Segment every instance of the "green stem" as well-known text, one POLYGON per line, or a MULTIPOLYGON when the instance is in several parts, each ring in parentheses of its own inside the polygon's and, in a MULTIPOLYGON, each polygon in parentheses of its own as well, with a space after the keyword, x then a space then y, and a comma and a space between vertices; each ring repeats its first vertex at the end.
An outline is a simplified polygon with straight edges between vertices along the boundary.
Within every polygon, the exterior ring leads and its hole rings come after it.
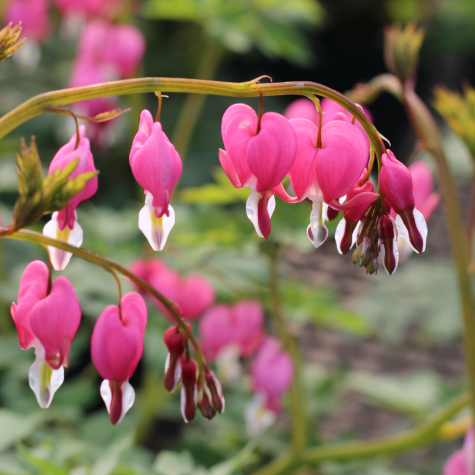
MULTIPOLYGON (((172 138, 172 142, 183 161, 184 160, 193 131, 204 104, 206 96, 204 95, 189 94, 186 98, 177 121, 172 138)), ((204 52, 200 62, 196 76, 197 78, 210 79, 214 76, 216 72, 223 54, 223 49, 220 44, 210 39, 204 52)))
POLYGON ((192 79, 176 78, 157 78, 146 78, 130 79, 82 87, 65 89, 41 94, 32 98, 0 118, 0 139, 26 121, 44 113, 47 108, 61 106, 75 102, 102 97, 160 91, 167 92, 204 94, 234 97, 258 97, 260 90, 264 96, 293 95, 309 96, 317 95, 329 98, 339 104, 356 117, 365 130, 379 159, 384 149, 376 129, 355 104, 342 94, 326 86, 317 83, 305 81, 299 82, 271 83, 259 84, 259 90, 256 86, 256 80, 239 83, 192 79))
POLYGON ((109 272, 114 271, 118 272, 128 278, 133 282, 156 298, 169 312, 179 327, 181 332, 187 335, 194 348, 200 372, 203 372, 207 367, 205 359, 197 341, 177 311, 175 305, 152 286, 144 280, 140 278, 126 268, 111 260, 82 248, 77 248, 58 240, 47 237, 39 233, 29 230, 19 230, 12 233, 4 233, 0 232, 0 238, 12 239, 31 242, 47 246, 52 246, 70 252, 74 255, 99 266, 109 272))
POLYGON ((470 394, 464 394, 455 400, 419 426, 397 435, 379 439, 360 442, 321 446, 307 449, 300 454, 287 453, 279 457, 257 471, 252 475, 279 475, 288 473, 304 465, 314 465, 326 461, 338 461, 343 462, 357 459, 396 454, 426 446, 438 441, 443 424, 454 416, 464 407, 469 404, 471 399, 470 394))
POLYGON ((294 374, 290 391, 292 422, 292 453, 300 453, 304 448, 306 443, 307 429, 307 423, 305 393, 303 385, 301 371, 302 365, 301 356, 299 351, 297 342, 290 332, 284 315, 279 280, 278 263, 281 247, 277 244, 271 242, 267 242, 265 247, 269 260, 270 284, 272 315, 277 327, 278 336, 281 341, 284 348, 291 356, 293 363, 294 374))

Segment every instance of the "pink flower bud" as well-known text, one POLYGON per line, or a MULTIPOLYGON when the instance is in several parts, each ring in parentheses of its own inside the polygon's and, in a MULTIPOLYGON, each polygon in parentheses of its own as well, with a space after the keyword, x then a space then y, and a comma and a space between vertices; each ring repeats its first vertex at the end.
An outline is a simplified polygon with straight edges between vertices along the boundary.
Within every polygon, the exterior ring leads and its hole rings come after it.
POLYGON ((226 151, 220 150, 220 162, 231 182, 237 189, 247 185, 251 190, 251 195, 248 200, 246 207, 248 218, 252 221, 259 236, 268 238, 271 228, 270 219, 275 206, 275 200, 273 196, 273 188, 277 187, 290 170, 295 159, 296 149, 296 137, 292 127, 284 117, 279 114, 271 112, 264 114, 261 119, 260 128, 258 133, 258 116, 252 108, 244 104, 233 104, 223 115, 221 131, 226 151))
MULTIPOLYGON (((95 171, 94 159, 90 149, 90 142, 85 136, 85 126, 81 125, 79 128, 80 141, 76 149, 76 134, 73 135, 68 143, 59 149, 50 164, 49 171, 49 175, 59 168, 63 168, 68 165, 74 160, 79 159, 78 165, 69 178, 74 178, 81 174, 88 172, 95 171)), ((98 188, 98 179, 96 175, 88 182, 82 191, 71 199, 67 207, 60 211, 58 215, 59 230, 63 230, 66 226, 73 230, 75 219, 75 211, 81 202, 91 198, 96 192, 98 188)))
POLYGON ((198 382, 197 386, 198 396, 198 407, 203 417, 211 421, 216 415, 216 411, 213 406, 211 400, 208 389, 205 384, 198 382))
POLYGON ((274 412, 278 412, 282 409, 280 400, 282 396, 289 388, 292 382, 293 376, 293 365, 292 360, 288 353, 282 351, 280 343, 274 337, 267 337, 262 343, 251 366, 251 388, 253 392, 264 394, 267 408, 274 412))
POLYGON ((398 216, 396 220, 400 234, 405 240, 409 242, 415 251, 419 253, 423 252, 425 249, 427 234, 427 226, 423 216, 415 207, 415 203, 413 195, 413 183, 411 174, 405 165, 398 161, 392 152, 389 149, 387 154, 383 154, 382 159, 383 165, 380 173, 379 184, 381 190, 391 203, 392 207, 398 216))
POLYGON ((207 310, 200 320, 199 331, 202 348, 208 358, 213 361, 221 350, 231 345, 236 345, 239 350, 239 355, 243 357, 249 357, 254 353, 264 336, 264 313, 262 307, 259 302, 250 300, 237 303, 234 307, 224 304, 215 305, 207 310))
POLYGON ((11 314, 17 328, 20 346, 24 349, 35 347, 36 359, 29 371, 29 381, 31 389, 35 392, 39 405, 44 408, 49 406, 56 391, 64 381, 64 371, 63 366, 68 366, 70 347, 75 336, 81 319, 81 312, 78 300, 73 287, 69 280, 62 276, 53 282, 50 290, 48 290, 49 274, 47 266, 42 261, 34 261, 28 265, 22 277, 17 304, 13 303, 11 309, 11 314))
POLYGON ((152 116, 149 111, 145 110, 141 114, 139 129, 132 143, 129 159, 133 174, 138 183, 143 187, 147 195, 146 204, 139 217, 139 226, 146 236, 154 250, 162 250, 170 230, 174 223, 174 211, 169 204, 172 192, 182 172, 182 163, 179 155, 163 131, 160 122, 154 123, 152 116))
POLYGON ((11 0, 6 4, 3 19, 6 24, 11 22, 15 25, 21 22, 22 30, 22 36, 40 42, 46 40, 52 30, 50 23, 48 3, 46 0, 11 0))
POLYGON ((398 263, 399 257, 397 242, 397 238, 398 236, 396 224, 391 216, 384 215, 379 219, 379 224, 381 243, 381 253, 384 267, 390 276, 396 271, 398 263))
POLYGON ((213 371, 210 370, 205 373, 205 382, 211 396, 211 403, 215 410, 219 413, 224 413, 225 403, 221 385, 219 381, 216 377, 213 371))
POLYGON ((196 382, 197 380, 197 367, 194 360, 183 355, 181 358, 182 378, 181 399, 181 410, 183 418, 186 423, 190 422, 195 418, 196 408, 198 401, 198 394, 196 382))
MULTIPOLYGON (((166 360, 165 367, 165 372, 163 382, 165 389, 169 392, 173 392, 180 380, 181 376, 181 357, 184 353, 187 337, 180 332, 177 327, 169 327, 164 335, 164 341, 168 349, 169 353, 166 360)), ((191 328, 188 324, 188 327, 191 332, 191 328)))
POLYGON ((135 396, 134 390, 128 381, 134 372, 143 352, 143 337, 147 320, 147 310, 143 298, 134 291, 125 295, 121 300, 121 309, 114 305, 108 306, 100 315, 94 328, 91 339, 91 358, 100 375, 104 378, 101 388, 101 395, 106 405, 113 425, 121 421, 134 402, 135 396))

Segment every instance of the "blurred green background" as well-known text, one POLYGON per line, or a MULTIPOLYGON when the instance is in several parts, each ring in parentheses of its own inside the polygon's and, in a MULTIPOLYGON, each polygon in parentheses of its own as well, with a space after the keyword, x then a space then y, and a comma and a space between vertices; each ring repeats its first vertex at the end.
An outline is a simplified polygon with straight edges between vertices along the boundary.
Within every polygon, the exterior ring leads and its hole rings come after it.
MULTIPOLYGON (((382 436, 410 426, 465 389, 457 294, 444 220, 440 208, 430 220, 428 251, 401 264, 395 276, 365 276, 362 269, 351 267, 347 257, 338 256, 332 239, 315 251, 305 235, 310 211, 309 203, 290 205, 278 200, 271 238, 285 246, 280 269, 286 314, 301 342, 313 444, 382 436)), ((20 276, 30 260, 47 258, 41 248, 25 243, 0 240, 0 474, 115 475, 149 474, 172 475, 249 473, 284 450, 289 439, 289 416, 285 411, 274 426, 254 441, 245 432, 243 409, 251 398, 247 376, 232 386, 225 386, 226 413, 210 422, 200 418, 186 426, 181 419, 177 394, 167 395, 161 385, 166 350, 162 336, 169 323, 150 305, 144 356, 131 382, 137 391, 136 404, 120 425, 112 428, 99 394, 100 379, 89 359, 89 338, 96 318, 106 305, 117 302, 117 290, 112 277, 100 269, 74 258, 64 274, 73 281, 84 312, 80 330, 74 342, 65 381, 48 411, 40 410, 26 380, 34 352, 20 350, 8 307, 17 297, 20 276)), ((139 75, 210 78, 227 81, 246 81, 266 73, 276 81, 313 80, 343 92, 385 71, 383 56, 383 29, 394 21, 415 20, 428 31, 421 52, 417 91, 430 104, 435 84, 459 90, 463 79, 475 85, 475 2, 471 0, 200 0, 143 0, 121 18, 138 26, 147 38, 147 52, 139 75)), ((245 192, 236 192, 219 169, 220 118, 233 99, 172 94, 164 100, 161 120, 165 131, 182 155, 185 170, 172 198, 178 220, 160 257, 182 273, 197 272, 207 276, 217 289, 219 301, 233 302, 245 297, 259 299, 269 310, 268 266, 261 242, 244 213, 245 192)), ((92 145, 96 166, 100 170, 98 194, 77 210, 85 234, 84 247, 128 265, 134 258, 153 255, 137 226, 137 213, 143 205, 143 195, 131 174, 127 157, 142 107, 156 113, 156 98, 152 94, 120 97, 122 108, 133 107, 111 126, 105 143, 92 145)), ((77 44, 76 38, 62 39, 58 28, 41 48, 41 62, 33 69, 22 66, 11 57, 0 66, 0 111, 2 115, 33 95, 67 86, 77 44)), ((73 132, 73 122, 63 116, 45 115, 27 122, 0 142, 0 213, 3 225, 9 223, 16 196, 15 158, 21 137, 35 135, 44 167, 73 132)), ((439 475, 443 461, 459 444, 453 443, 416 451, 404 456, 344 465, 333 463, 303 473, 393 475, 439 475)), ((416 142, 402 109, 392 97, 383 96, 370 106, 378 130, 392 142, 392 149, 403 162, 408 159, 416 142)), ((443 128, 463 204, 467 198, 471 172, 467 152, 459 139, 443 128)), ((293 97, 265 98, 265 110, 283 112, 293 97)), ((257 109, 257 99, 245 101, 257 109)))

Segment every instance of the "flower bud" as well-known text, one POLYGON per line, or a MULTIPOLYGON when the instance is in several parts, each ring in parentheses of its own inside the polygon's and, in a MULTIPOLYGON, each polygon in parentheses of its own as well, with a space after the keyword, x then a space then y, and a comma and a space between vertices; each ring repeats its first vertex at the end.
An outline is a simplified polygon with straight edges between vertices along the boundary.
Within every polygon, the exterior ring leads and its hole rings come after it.
POLYGON ((390 276, 396 271, 399 258, 397 243, 397 238, 398 234, 396 225, 392 217, 384 215, 380 218, 379 225, 381 241, 381 253, 384 267, 390 276))
POLYGON ((213 407, 215 408, 218 413, 223 413, 225 406, 225 401, 223 396, 221 384, 214 374, 215 373, 210 370, 205 373, 205 381, 211 395, 211 399, 213 407))
POLYGON ((212 405, 211 398, 209 394, 209 390, 206 386, 206 383, 198 383, 198 407, 201 412, 203 417, 211 421, 216 415, 216 411, 212 405))
POLYGON ((165 389, 169 392, 173 392, 180 380, 181 376, 181 368, 180 359, 184 352, 186 343, 187 337, 182 335, 182 334, 177 327, 169 327, 164 335, 164 341, 169 351, 165 365, 165 372, 163 382, 165 389))
POLYGON ((194 360, 183 355, 181 358, 182 386, 181 391, 181 411, 185 422, 187 423, 193 420, 195 416, 197 403, 198 403, 198 392, 196 383, 197 381, 197 367, 194 360))

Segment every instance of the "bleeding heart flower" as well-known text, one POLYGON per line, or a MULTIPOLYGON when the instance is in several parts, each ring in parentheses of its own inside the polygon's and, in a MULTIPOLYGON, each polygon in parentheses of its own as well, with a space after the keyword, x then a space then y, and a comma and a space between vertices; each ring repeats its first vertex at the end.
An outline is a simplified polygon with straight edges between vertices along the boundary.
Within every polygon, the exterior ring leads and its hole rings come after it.
POLYGON ((113 425, 121 421, 134 402, 135 398, 135 392, 129 381, 134 372, 143 352, 143 338, 147 321, 147 311, 145 302, 139 294, 132 292, 121 298, 120 308, 114 305, 109 305, 100 315, 95 325, 91 339, 91 356, 94 364, 99 373, 104 379, 101 385, 100 392, 109 413, 110 419, 113 425))
POLYGON ((379 180, 379 185, 383 193, 389 201, 392 207, 397 214, 396 221, 399 233, 404 240, 409 243, 416 252, 421 253, 425 250, 427 235, 427 225, 423 215, 415 206, 413 191, 413 180, 410 172, 404 164, 397 160, 392 151, 388 150, 387 154, 383 154, 382 159, 383 165, 381 169, 379 180))
POLYGON ((256 395, 254 401, 250 404, 246 410, 246 419, 248 431, 251 435, 256 435, 264 430, 275 421, 276 415, 282 408, 280 400, 282 396, 290 387, 293 377, 293 364, 290 355, 282 350, 279 341, 272 337, 267 337, 260 346, 254 360, 251 365, 251 389, 256 395))
POLYGON ((275 207, 274 188, 278 186, 287 174, 294 163, 296 151, 296 138, 293 129, 287 120, 282 115, 270 112, 263 115, 260 122, 260 130, 258 116, 252 108, 244 104, 234 104, 228 108, 223 116, 221 129, 225 150, 220 150, 219 157, 221 165, 233 185, 237 188, 248 186, 252 191, 246 205, 246 214, 253 224, 258 235, 267 239, 271 229, 271 217, 275 207))
POLYGON ((139 215, 139 227, 147 238, 152 248, 157 251, 164 248, 169 233, 175 222, 174 210, 169 203, 174 188, 182 172, 182 163, 179 155, 163 131, 160 122, 154 122, 150 111, 142 110, 139 129, 132 143, 129 159, 133 174, 138 183, 144 188, 146 195, 145 205, 139 215))
POLYGON ((239 302, 234 306, 223 304, 219 304, 210 308, 203 314, 199 324, 200 344, 206 356, 210 361, 214 361, 218 355, 224 348, 234 345, 238 347, 238 355, 245 358, 250 356, 254 353, 264 336, 265 332, 263 327, 264 323, 264 312, 260 303, 256 301, 248 300, 239 302))
POLYGON ((64 366, 68 366, 70 347, 75 336, 81 319, 81 312, 78 300, 73 287, 69 280, 62 276, 56 279, 49 290, 49 272, 46 264, 40 261, 34 261, 27 266, 21 280, 18 301, 11 306, 11 314, 17 328, 19 342, 21 349, 35 348, 36 359, 29 371, 29 383, 37 398, 40 407, 45 408, 49 407, 56 391, 61 385, 64 380, 64 366))
MULTIPOLYGON (((96 193, 98 186, 98 182, 97 175, 87 182, 83 190, 71 199, 68 205, 63 210, 53 213, 52 218, 44 227, 43 232, 44 235, 60 240, 76 247, 80 247, 83 239, 83 231, 77 221, 77 216, 76 209, 82 201, 90 198, 96 193)), ((52 174, 58 168, 62 169, 68 165, 74 160, 78 159, 78 163, 76 169, 71 173, 70 178, 74 178, 81 174, 88 172, 95 171, 94 159, 90 150, 90 142, 85 136, 85 126, 79 126, 79 142, 76 148, 76 134, 73 135, 70 141, 57 152, 52 161, 49 168, 49 174, 52 174)), ((53 266, 55 270, 64 270, 71 259, 72 254, 50 246, 48 246, 49 255, 53 266)))

